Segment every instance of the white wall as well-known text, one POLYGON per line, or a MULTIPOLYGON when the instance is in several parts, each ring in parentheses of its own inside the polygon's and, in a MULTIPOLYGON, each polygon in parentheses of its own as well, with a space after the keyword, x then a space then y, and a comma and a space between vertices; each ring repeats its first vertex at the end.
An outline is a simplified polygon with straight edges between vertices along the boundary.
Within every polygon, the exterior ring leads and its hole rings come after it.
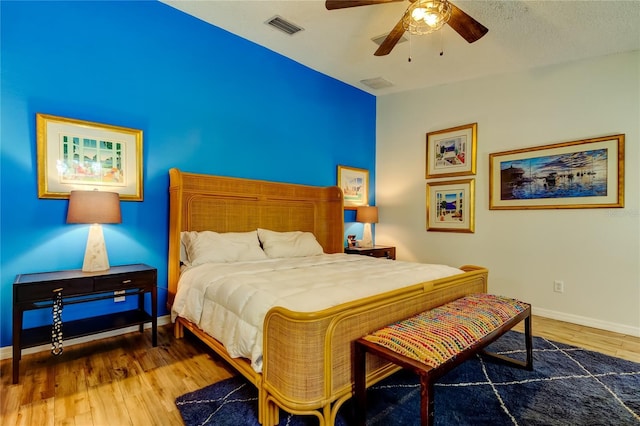
POLYGON ((396 244, 398 259, 434 263, 483 265, 489 269, 489 290, 494 293, 520 298, 533 304, 535 314, 624 333, 640 336, 640 210, 639 206, 640 130, 640 51, 589 60, 379 97, 377 127, 376 202, 380 210, 380 222, 376 226, 376 244, 396 244), (617 134, 626 133, 625 190, 625 208, 619 209, 517 210, 501 211, 489 210, 489 153, 617 134), (478 140, 475 202, 476 222, 475 233, 471 234, 426 231, 425 133, 474 122, 478 122, 478 140), (553 280, 564 280, 565 293, 553 292, 553 280))

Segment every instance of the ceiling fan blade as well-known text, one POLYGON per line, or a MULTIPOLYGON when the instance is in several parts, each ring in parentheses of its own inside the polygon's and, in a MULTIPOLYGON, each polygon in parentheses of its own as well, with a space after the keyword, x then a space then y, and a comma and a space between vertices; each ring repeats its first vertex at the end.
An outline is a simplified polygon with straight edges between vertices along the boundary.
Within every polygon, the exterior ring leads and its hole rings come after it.
POLYGON ((361 6, 380 4, 395 2, 404 1, 402 0, 327 0, 325 4, 326 9, 330 10, 347 8, 361 6))
POLYGON ((405 30, 403 24, 403 19, 401 18, 392 30, 381 44, 374 54, 376 56, 383 56, 389 54, 404 34, 405 30))
POLYGON ((473 43, 483 37, 488 31, 488 29, 450 2, 452 10, 450 20, 446 23, 452 28, 469 43, 473 43))

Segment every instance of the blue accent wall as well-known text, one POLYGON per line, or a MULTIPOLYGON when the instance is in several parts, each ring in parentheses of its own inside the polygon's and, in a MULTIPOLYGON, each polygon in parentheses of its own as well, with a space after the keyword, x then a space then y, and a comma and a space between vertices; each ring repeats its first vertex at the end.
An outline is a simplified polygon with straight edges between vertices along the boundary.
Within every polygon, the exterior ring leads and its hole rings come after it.
MULTIPOLYGON (((0 347, 11 345, 12 285, 16 274, 81 268, 88 229, 85 225, 65 225, 68 200, 38 199, 35 114, 42 113, 144 130, 144 202, 121 202, 123 224, 103 226, 111 265, 145 263, 159 268, 159 315, 165 315, 167 278, 168 170, 174 166, 186 171, 316 185, 335 185, 337 164, 369 169, 371 204, 375 186, 375 97, 156 1, 27 1, 1 1, 0 6, 1 55, 0 168, 0 347)), ((130 308, 133 299, 123 303, 101 302, 94 306, 74 305, 64 307, 63 320, 81 318, 90 310, 92 314, 130 308)), ((28 313, 24 326, 42 325, 50 321, 50 310, 28 313)))

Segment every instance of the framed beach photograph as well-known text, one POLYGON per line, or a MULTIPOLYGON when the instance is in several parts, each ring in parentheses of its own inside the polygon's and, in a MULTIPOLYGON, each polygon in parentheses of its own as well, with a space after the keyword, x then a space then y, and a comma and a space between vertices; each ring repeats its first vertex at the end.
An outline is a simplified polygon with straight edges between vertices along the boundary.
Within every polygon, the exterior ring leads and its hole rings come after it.
POLYGON ((475 195, 474 193, 475 179, 463 179, 465 180, 447 181, 442 181, 427 183, 427 188, 426 192, 427 200, 427 231, 435 231, 469 233, 473 233, 475 225, 475 195))
POLYGON ((338 186, 342 189, 344 198, 344 208, 350 210, 354 210, 359 206, 364 206, 368 205, 369 182, 369 174, 368 170, 339 165, 338 164, 337 177, 338 186))
POLYGON ((52 198, 61 199, 68 198, 71 190, 91 190, 95 189, 119 193, 121 200, 143 201, 142 145, 143 141, 142 130, 128 128, 38 113, 36 119, 38 182, 38 198, 52 198))
POLYGON ((490 209, 496 210, 517 209, 603 208, 619 208, 624 206, 624 133, 609 136, 508 151, 490 154, 490 209))
POLYGON ((427 133, 426 140, 426 178, 451 177, 456 176, 475 175, 476 169, 477 123, 473 123, 452 128, 427 133))

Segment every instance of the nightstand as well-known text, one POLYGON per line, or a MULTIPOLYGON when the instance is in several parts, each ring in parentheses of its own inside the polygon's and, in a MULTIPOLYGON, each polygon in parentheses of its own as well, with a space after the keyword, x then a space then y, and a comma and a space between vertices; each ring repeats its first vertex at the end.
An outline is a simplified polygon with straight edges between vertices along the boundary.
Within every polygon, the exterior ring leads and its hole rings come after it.
POLYGON ((396 259, 396 248, 392 246, 374 246, 373 248, 351 247, 345 247, 345 253, 350 254, 354 254, 365 255, 379 258, 384 257, 394 260, 396 259))
POLYGON ((63 322, 62 329, 64 340, 137 325, 142 333, 145 323, 150 322, 152 327, 152 344, 157 347, 157 270, 143 263, 113 267, 106 271, 98 272, 84 272, 80 270, 71 270, 17 275, 13 287, 13 384, 17 383, 19 376, 19 364, 22 349, 51 343, 52 325, 23 329, 23 313, 30 310, 45 309, 51 310, 59 292, 64 305, 83 303, 125 296, 138 296, 138 305, 136 309, 91 317, 90 311, 87 318, 63 322), (144 296, 147 292, 151 295, 151 314, 147 313, 144 308, 144 296))

